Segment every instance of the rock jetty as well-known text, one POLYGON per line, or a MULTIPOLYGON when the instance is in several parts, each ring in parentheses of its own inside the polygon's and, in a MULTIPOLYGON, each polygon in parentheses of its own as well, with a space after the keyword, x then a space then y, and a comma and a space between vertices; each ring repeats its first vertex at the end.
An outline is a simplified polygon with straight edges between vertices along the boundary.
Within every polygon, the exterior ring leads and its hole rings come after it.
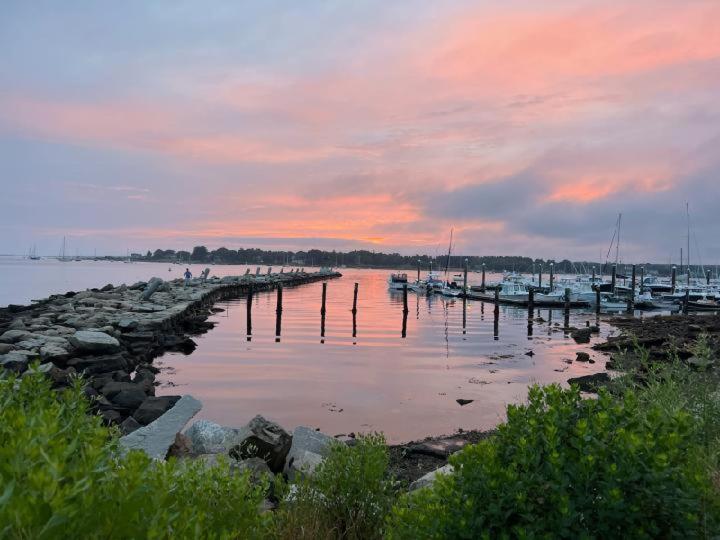
POLYGON ((208 319, 216 301, 244 296, 251 292, 266 291, 280 286, 289 287, 341 276, 336 272, 324 270, 312 273, 302 271, 193 279, 186 285, 183 280, 165 281, 159 278, 127 285, 114 286, 109 284, 101 288, 55 295, 39 300, 28 306, 11 305, 0 310, 0 371, 9 370, 22 374, 35 362, 40 362, 40 368, 58 388, 69 385, 74 374, 83 374, 86 380, 85 393, 90 398, 96 411, 109 424, 118 424, 125 435, 152 423, 181 400, 180 396, 155 396, 156 375, 160 371, 151 362, 166 351, 193 352, 195 344, 191 337, 207 331, 214 326, 208 319))

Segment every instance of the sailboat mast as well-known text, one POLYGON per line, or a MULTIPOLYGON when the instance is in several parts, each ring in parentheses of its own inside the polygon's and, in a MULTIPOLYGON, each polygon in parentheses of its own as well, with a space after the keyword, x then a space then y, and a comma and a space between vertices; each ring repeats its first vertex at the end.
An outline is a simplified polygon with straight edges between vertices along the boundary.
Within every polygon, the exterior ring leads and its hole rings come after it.
POLYGON ((616 253, 615 262, 615 266, 617 267, 619 260, 620 237, 621 225, 621 220, 622 216, 621 212, 618 216, 617 233, 616 253))
POLYGON ((454 228, 451 228, 450 240, 448 252, 446 261, 445 274, 447 275, 449 267, 450 258, 452 247, 453 232, 454 228))
POLYGON ((687 271, 688 287, 690 284, 691 269, 690 264, 690 223, 689 206, 689 202, 686 202, 687 229, 687 271))

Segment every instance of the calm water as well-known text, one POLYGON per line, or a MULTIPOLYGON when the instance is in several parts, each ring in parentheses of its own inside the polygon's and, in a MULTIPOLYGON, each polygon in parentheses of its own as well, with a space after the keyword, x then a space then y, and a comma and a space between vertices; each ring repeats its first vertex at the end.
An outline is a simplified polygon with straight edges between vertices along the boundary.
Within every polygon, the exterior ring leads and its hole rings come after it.
MULTIPOLYGON (((528 327, 527 310, 501 306, 496 320, 492 305, 469 300, 464 309, 462 300, 409 295, 409 312, 403 337, 402 294, 387 291, 387 271, 343 269, 344 277, 328 281, 325 337, 321 337, 320 303, 321 283, 284 289, 280 337, 276 336, 276 292, 257 294, 252 301, 252 336, 248 340, 245 298, 218 305, 225 310, 211 318, 218 323, 214 330, 196 339, 198 347, 192 355, 168 354, 156 361, 162 368, 158 394, 192 393, 205 404, 199 416, 227 425, 240 426, 257 413, 277 421, 290 430, 298 425, 311 425, 331 434, 377 430, 396 442, 465 429, 491 428, 503 419, 506 404, 524 401, 529 383, 564 382, 570 377, 603 370, 604 358, 565 336, 560 327, 564 324, 563 311, 536 310, 534 323, 528 327), (596 364, 565 363, 583 349, 599 360, 596 364), (358 311, 353 327, 352 298, 354 282, 359 283, 358 311), (462 408, 455 402, 458 398, 475 400, 462 408)), ((25 302, 59 292, 145 280, 155 275, 165 278, 179 278, 185 267, 156 263, 30 261, 0 257, 0 305, 25 302)), ((572 312, 569 325, 584 326, 586 321, 596 322, 594 313, 572 312)), ((245 266, 212 266, 213 275, 244 274, 245 266)), ((612 330, 601 321, 601 337, 612 330)), ((204 266, 192 265, 190 270, 197 275, 204 266)), ((480 275, 472 274, 470 283, 479 282, 480 275)))
MULTIPOLYGON (((468 300, 463 318, 463 300, 409 295, 409 312, 403 337, 402 295, 387 290, 387 271, 344 269, 344 278, 328 281, 325 335, 321 337, 321 283, 284 290, 280 337, 276 336, 276 292, 257 294, 251 303, 252 335, 247 336, 247 303, 245 299, 219 304, 225 310, 212 318, 218 325, 209 333, 196 339, 199 347, 189 356, 171 353, 158 360, 162 369, 160 394, 191 393, 205 403, 199 417, 237 427, 259 413, 289 428, 306 424, 331 434, 382 430, 390 441, 397 442, 464 429, 491 428, 503 419, 506 404, 524 400, 529 383, 546 383, 603 370, 604 360, 599 354, 597 364, 565 363, 565 359, 575 359, 575 352, 589 348, 577 345, 555 325, 564 325, 563 311, 536 310, 535 316, 544 319, 529 326, 527 310, 501 306, 496 320, 493 305, 468 300), (352 298, 354 282, 359 283, 358 311, 353 334, 352 298), (475 400, 462 408, 455 402, 458 398, 475 400)), ((569 324, 583 327, 586 320, 596 321, 593 314, 573 313, 569 324)), ((610 328, 601 322, 603 336, 610 328)))

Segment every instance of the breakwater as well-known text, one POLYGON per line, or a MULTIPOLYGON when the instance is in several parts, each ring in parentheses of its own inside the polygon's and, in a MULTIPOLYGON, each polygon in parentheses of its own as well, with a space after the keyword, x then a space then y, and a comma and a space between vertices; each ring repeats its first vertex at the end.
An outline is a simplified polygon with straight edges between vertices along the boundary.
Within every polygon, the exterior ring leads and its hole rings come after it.
POLYGON ((84 374, 87 381, 85 392, 93 401, 94 406, 107 423, 118 424, 126 434, 152 422, 175 404, 179 396, 155 396, 155 377, 159 370, 151 364, 155 358, 167 351, 191 352, 195 346, 191 336, 205 332, 214 326, 206 319, 216 309, 212 306, 220 300, 236 298, 257 292, 296 286, 341 276, 336 272, 325 270, 312 273, 301 272, 276 273, 191 279, 187 284, 182 280, 163 281, 159 278, 127 285, 114 286, 109 284, 101 288, 48 296, 27 306, 15 305, 0 309, 0 368, 24 374, 36 361, 59 389, 70 384, 74 374, 84 374))

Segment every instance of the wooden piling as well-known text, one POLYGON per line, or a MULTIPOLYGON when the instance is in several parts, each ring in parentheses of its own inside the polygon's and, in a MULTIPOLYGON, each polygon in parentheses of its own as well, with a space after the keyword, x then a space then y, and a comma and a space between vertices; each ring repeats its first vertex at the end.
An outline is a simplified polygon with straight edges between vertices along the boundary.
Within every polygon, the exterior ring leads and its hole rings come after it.
POLYGON ((407 284, 403 284, 403 313, 407 315, 409 311, 408 306, 408 298, 407 294, 408 290, 407 288, 407 284))
POLYGON ((321 309, 321 315, 325 316, 326 310, 326 300, 327 286, 327 282, 323 282, 322 284, 322 288, 321 309))
POLYGON ((252 316, 251 316, 253 296, 253 290, 252 285, 248 288, 246 311, 247 317, 246 325, 246 329, 247 341, 251 341, 252 337, 252 316))
POLYGON ((497 313, 499 310, 499 288, 495 288, 494 293, 494 309, 497 313))
POLYGON ((671 272, 671 293, 674 294, 676 290, 676 278, 677 270, 675 266, 673 266, 671 272))
POLYGON ((482 275, 481 288, 484 293, 486 289, 486 274, 485 263, 482 263, 482 275))
POLYGON ((407 311, 403 311, 402 327, 401 332, 401 338, 406 338, 407 332, 407 323, 408 313, 407 311))
POLYGON ((686 291, 685 296, 683 302, 683 314, 687 315, 689 310, 689 296, 690 292, 689 287, 686 291))
POLYGON ((593 287, 595 291, 596 303, 596 313, 599 314, 601 309, 601 293, 600 286, 598 285, 593 286, 593 287))
POLYGON ((357 306, 358 288, 358 284, 357 281, 354 285, 353 302, 352 313, 355 314, 357 313, 357 306))
POLYGON ((644 287, 645 271, 645 267, 641 265, 640 272, 640 295, 644 294, 644 287))
POLYGON ((534 288, 535 287, 531 286, 528 289, 528 308, 531 312, 534 308, 534 288))
POLYGON ((618 266, 614 265, 612 267, 611 282, 611 286, 612 294, 615 295, 616 291, 617 268, 617 267, 618 266))
POLYGON ((275 341, 278 342, 280 341, 281 331, 282 305, 282 298, 283 288, 280 283, 277 288, 277 295, 276 318, 276 334, 275 341))
POLYGON ((709 287, 711 280, 711 272, 712 271, 708 270, 706 272, 706 285, 708 285, 709 287))
POLYGON ((565 310, 569 310, 570 309, 571 299, 571 291, 569 288, 565 288, 564 295, 564 306, 565 310))
POLYGON ((596 279, 596 269, 594 265, 592 268, 592 279, 591 283, 594 284, 596 279))
POLYGON ((538 287, 541 288, 542 286, 542 266, 541 264, 538 273, 538 287))
POLYGON ((554 263, 550 263, 549 280, 549 291, 552 292, 554 287, 554 263))
POLYGON ((468 260, 467 257, 464 261, 463 285, 463 294, 465 295, 467 294, 467 290, 468 266, 468 260))
POLYGON ((420 279, 421 265, 420 267, 421 262, 418 258, 417 273, 417 283, 420 283, 420 279))

